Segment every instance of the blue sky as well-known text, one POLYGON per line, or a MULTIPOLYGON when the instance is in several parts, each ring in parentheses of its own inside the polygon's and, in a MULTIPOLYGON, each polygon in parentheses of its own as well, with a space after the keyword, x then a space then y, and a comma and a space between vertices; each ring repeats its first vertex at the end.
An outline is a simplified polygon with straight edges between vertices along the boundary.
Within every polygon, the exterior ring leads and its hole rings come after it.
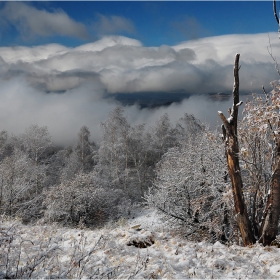
MULTIPOLYGON (((34 45, 50 43, 58 43, 69 46, 75 46, 96 40, 105 35, 123 35, 140 40, 146 46, 174 45, 186 40, 226 34, 251 34, 277 31, 277 25, 273 16, 272 1, 150 1, 76 1, 46 1, 38 2, 24 2, 25 4, 38 10, 54 14, 65 13, 74 21, 83 25, 87 32, 87 36, 80 38, 75 34, 61 34, 57 36, 53 33, 47 34, 37 34, 32 26, 23 25, 25 20, 22 15, 14 19, 4 11, 7 2, 0 2, 0 8, 2 10, 0 46, 22 45, 34 45), (28 36, 22 34, 24 28, 28 31, 28 36)), ((18 9, 16 4, 13 9, 18 9)))

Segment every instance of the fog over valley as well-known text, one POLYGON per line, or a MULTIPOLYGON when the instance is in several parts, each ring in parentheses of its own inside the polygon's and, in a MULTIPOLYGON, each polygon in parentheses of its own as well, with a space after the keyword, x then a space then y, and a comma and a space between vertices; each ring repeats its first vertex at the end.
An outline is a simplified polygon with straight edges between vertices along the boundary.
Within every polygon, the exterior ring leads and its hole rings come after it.
POLYGON ((24 46, 0 47, 0 120, 0 129, 13 133, 20 133, 31 124, 47 125, 54 141, 59 144, 70 144, 75 141, 77 132, 82 125, 89 126, 93 140, 100 141, 100 122, 105 120, 109 112, 119 105, 124 106, 125 113, 133 124, 147 123, 152 124, 165 112, 169 113, 171 121, 175 121, 187 112, 204 121, 210 122, 213 127, 218 121, 217 110, 227 111, 231 104, 231 97, 225 102, 208 94, 231 93, 233 81, 233 61, 236 53, 241 52, 240 93, 249 94, 253 92, 262 93, 262 84, 269 92, 270 88, 269 82, 277 78, 274 63, 268 52, 269 40, 274 53, 278 53, 280 46, 277 33, 265 34, 226 35, 186 41, 173 46, 146 47, 138 40, 122 36, 105 36, 98 40, 75 47, 68 47, 57 44, 51 44, 28 47, 24 46))

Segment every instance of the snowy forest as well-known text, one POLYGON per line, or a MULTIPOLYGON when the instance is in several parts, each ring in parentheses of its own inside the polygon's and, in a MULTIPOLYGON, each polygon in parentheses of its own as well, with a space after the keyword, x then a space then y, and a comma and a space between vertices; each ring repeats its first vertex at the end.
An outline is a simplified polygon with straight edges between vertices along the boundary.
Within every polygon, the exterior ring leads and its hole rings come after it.
MULTIPOLYGON (((77 141, 75 145, 68 147, 58 147, 53 145, 47 127, 31 126, 21 135, 8 135, 6 131, 1 131, 1 181, 0 204, 1 214, 20 219, 25 223, 34 222, 41 220, 45 222, 57 222, 64 225, 76 226, 82 224, 87 227, 94 227, 115 219, 128 216, 133 204, 146 203, 175 218, 179 222, 184 221, 183 227, 193 225, 192 234, 200 228, 205 234, 215 228, 214 222, 211 227, 209 222, 214 220, 214 212, 209 216, 207 212, 215 197, 218 209, 224 209, 227 204, 221 205, 220 201, 227 188, 228 184, 225 178, 227 174, 222 143, 217 132, 213 131, 192 116, 185 114, 176 124, 172 125, 167 114, 163 115, 157 122, 155 126, 146 128, 144 124, 135 126, 131 126, 124 115, 122 107, 117 107, 110 114, 105 122, 101 124, 103 133, 101 143, 97 144, 90 141, 90 131, 84 125, 77 134, 77 141), (207 205, 199 205, 203 197, 207 200, 207 205), (188 199, 189 208, 186 204, 180 204, 188 199), (172 184, 172 193, 168 192, 172 184)), ((215 238, 227 240, 232 239, 213 232, 215 238)))

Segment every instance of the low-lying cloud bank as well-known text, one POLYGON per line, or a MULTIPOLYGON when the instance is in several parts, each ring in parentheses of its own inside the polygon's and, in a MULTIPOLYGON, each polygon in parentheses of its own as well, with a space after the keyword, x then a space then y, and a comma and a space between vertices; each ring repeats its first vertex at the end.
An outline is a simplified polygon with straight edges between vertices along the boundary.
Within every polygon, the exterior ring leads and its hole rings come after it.
MULTIPOLYGON (((145 122, 152 123, 163 113, 167 111, 173 120, 183 116, 184 112, 193 113, 196 117, 213 122, 218 121, 216 110, 226 110, 230 103, 213 102, 198 94, 221 92, 231 92, 233 81, 232 73, 234 58, 237 52, 241 53, 241 68, 240 73, 241 91, 247 93, 254 91, 261 92, 261 86, 265 85, 269 91, 269 82, 278 78, 273 61, 268 52, 269 41, 267 33, 254 35, 230 35, 200 39, 181 43, 175 46, 145 47, 137 40, 119 36, 107 36, 98 41, 74 48, 70 48, 55 44, 33 47, 0 47, 0 130, 4 129, 16 133, 22 132, 25 128, 31 124, 47 125, 56 143, 69 143, 73 142, 80 127, 85 124, 90 127, 94 139, 98 140, 100 136, 99 124, 118 103, 112 98, 107 97, 114 93, 163 92, 169 93, 184 92, 194 95, 180 104, 173 104, 167 108, 150 109, 140 110, 136 105, 124 108, 133 123, 145 122)), ((277 33, 271 33, 270 38, 273 53, 279 53, 280 45, 277 33)))

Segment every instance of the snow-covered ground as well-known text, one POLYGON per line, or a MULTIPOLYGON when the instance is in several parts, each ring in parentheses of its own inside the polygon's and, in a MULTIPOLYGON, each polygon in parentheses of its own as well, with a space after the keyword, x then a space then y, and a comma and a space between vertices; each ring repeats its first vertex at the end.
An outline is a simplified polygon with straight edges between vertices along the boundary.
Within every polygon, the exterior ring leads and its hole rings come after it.
POLYGON ((211 244, 206 242, 196 243, 185 240, 163 223, 159 223, 159 219, 155 212, 145 209, 134 213, 135 218, 127 220, 121 220, 116 224, 93 230, 64 228, 53 225, 23 225, 16 221, 3 221, 0 225, 0 237, 2 241, 0 250, 0 277, 11 276, 19 278, 102 278, 109 279, 116 278, 127 279, 136 278, 155 279, 216 278, 231 279, 280 278, 280 249, 275 247, 263 247, 259 244, 246 248, 234 245, 228 247, 218 242, 211 244), (151 245, 143 249, 144 245, 151 245))

